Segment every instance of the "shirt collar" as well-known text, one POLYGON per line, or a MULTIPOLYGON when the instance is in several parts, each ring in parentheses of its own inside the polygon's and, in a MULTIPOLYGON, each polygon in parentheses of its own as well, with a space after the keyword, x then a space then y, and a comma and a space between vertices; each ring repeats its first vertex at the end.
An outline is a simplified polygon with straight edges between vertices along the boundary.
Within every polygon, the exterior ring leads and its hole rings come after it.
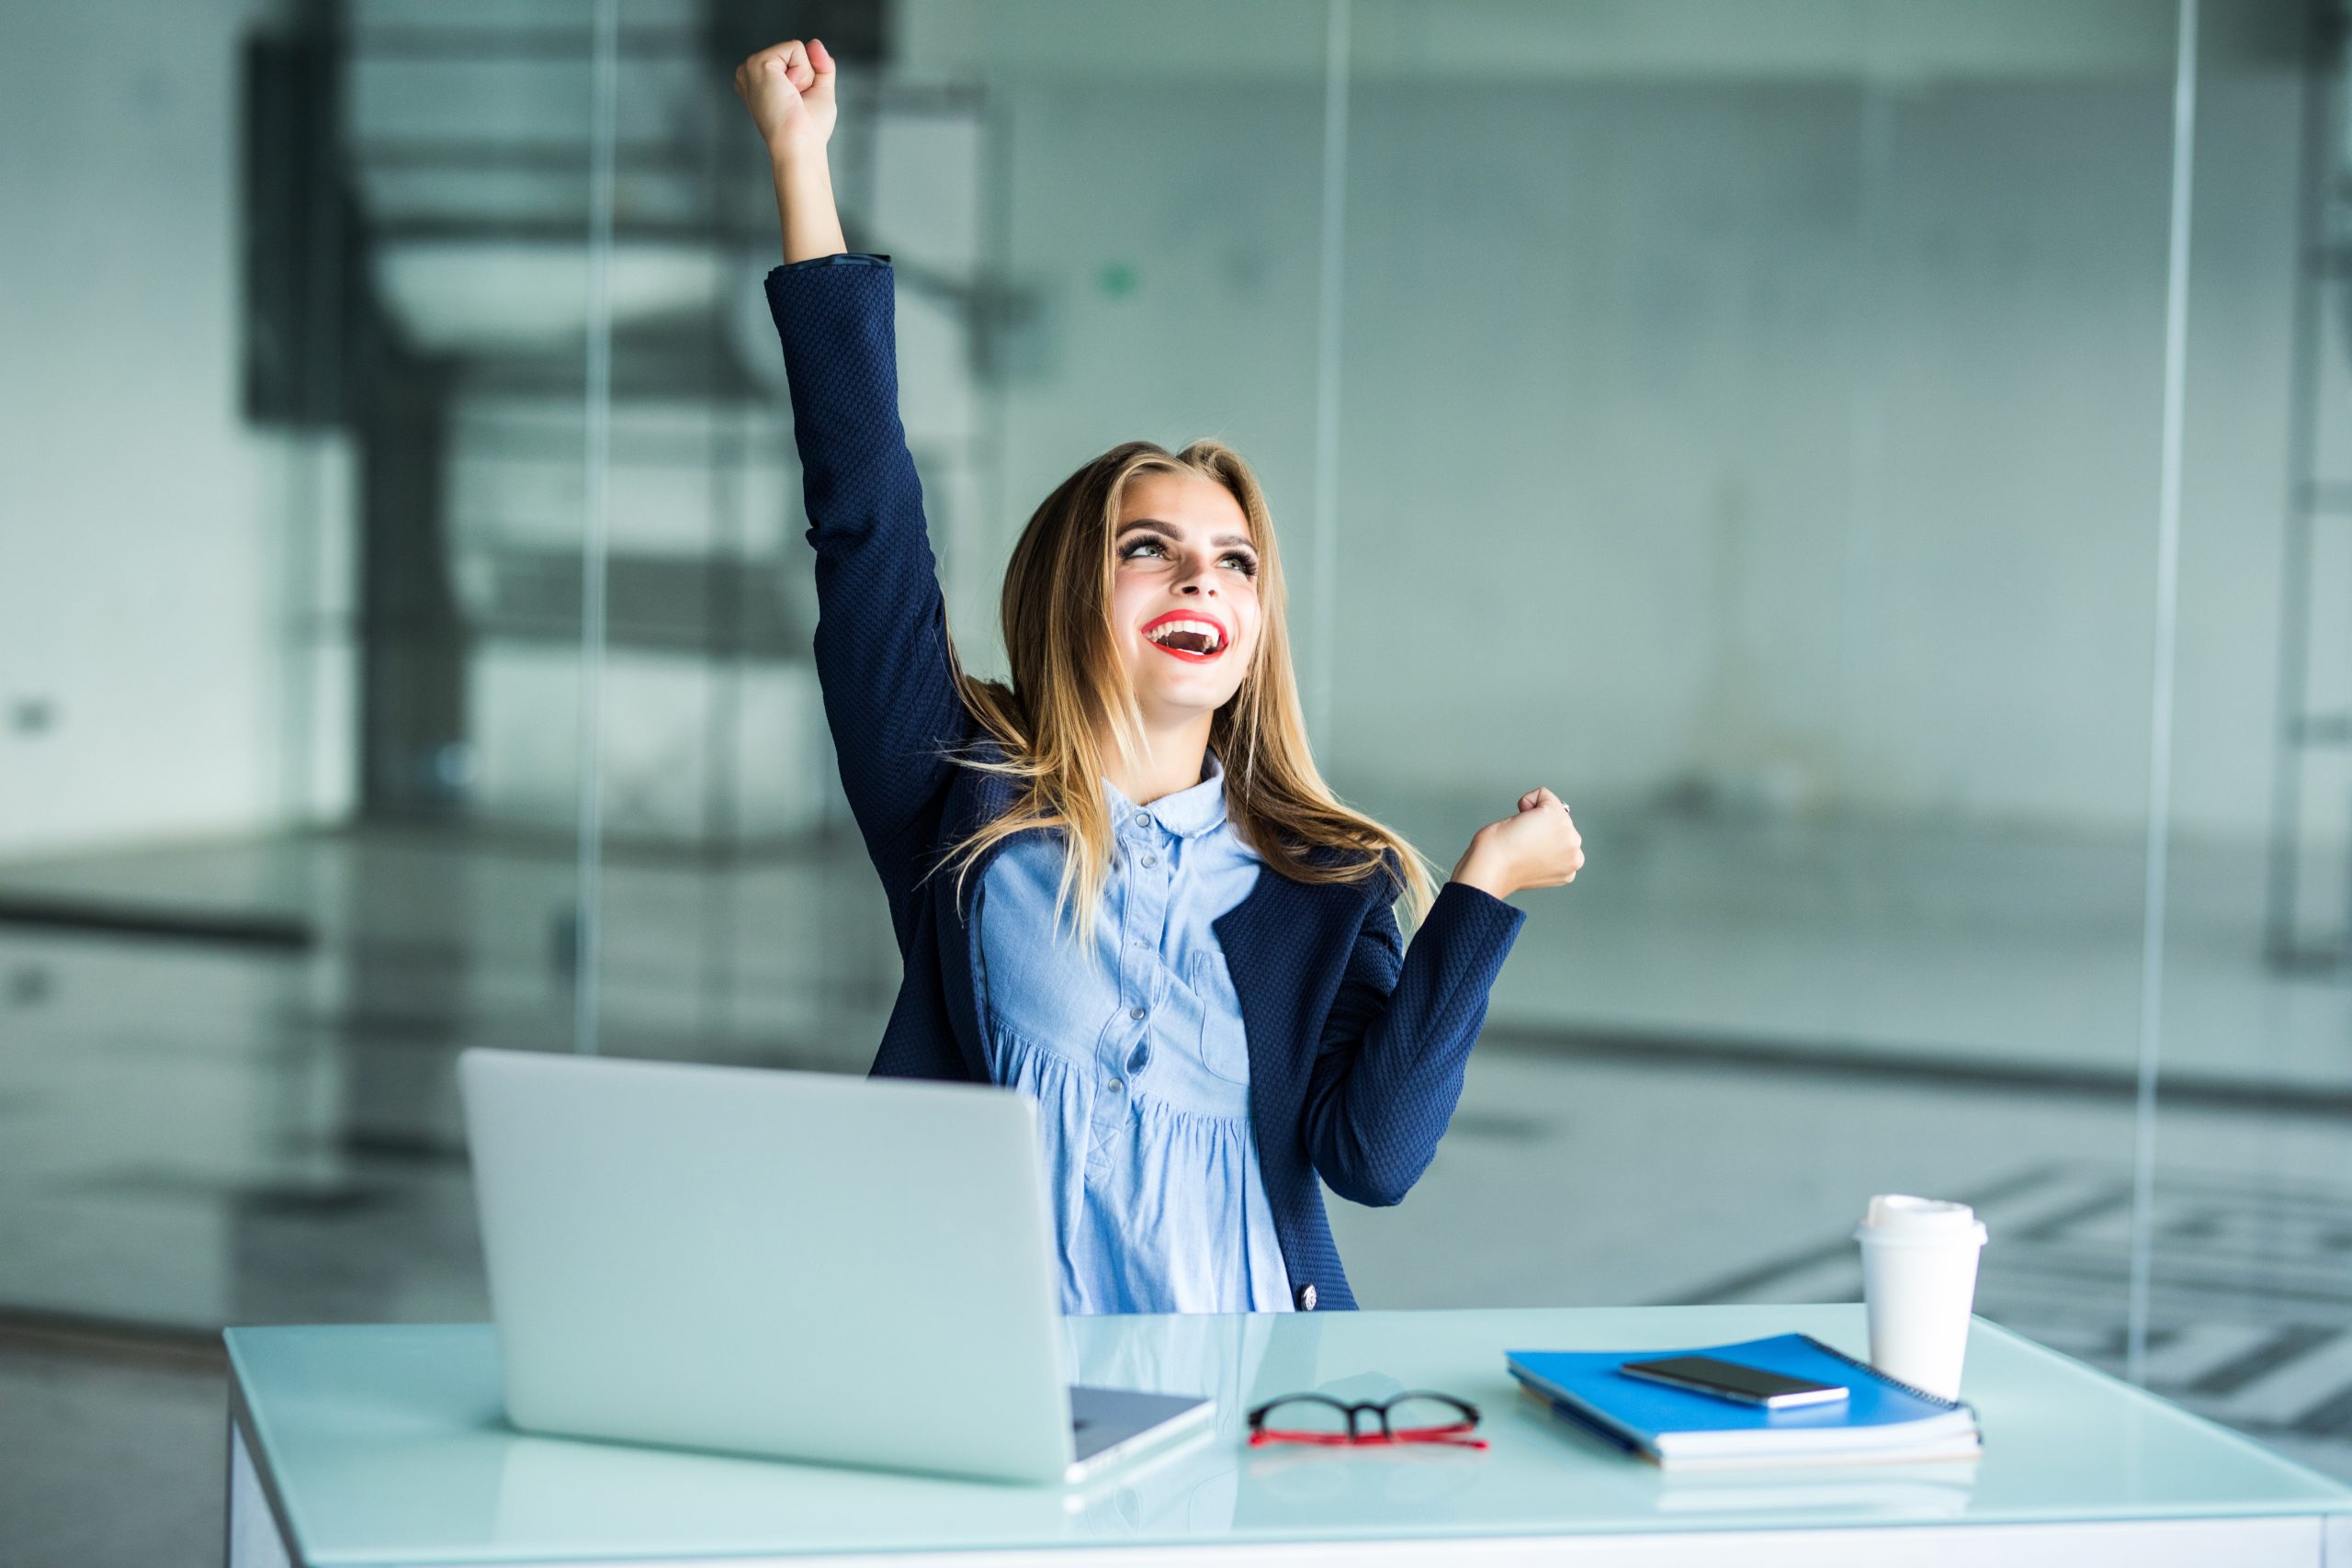
POLYGON ((1179 837, 1193 838, 1212 830, 1227 821, 1227 804, 1224 787, 1224 769, 1213 751, 1206 754, 1201 783, 1159 797, 1146 807, 1138 807, 1106 780, 1103 786, 1111 802, 1114 819, 1121 825, 1148 818, 1165 831, 1179 837))

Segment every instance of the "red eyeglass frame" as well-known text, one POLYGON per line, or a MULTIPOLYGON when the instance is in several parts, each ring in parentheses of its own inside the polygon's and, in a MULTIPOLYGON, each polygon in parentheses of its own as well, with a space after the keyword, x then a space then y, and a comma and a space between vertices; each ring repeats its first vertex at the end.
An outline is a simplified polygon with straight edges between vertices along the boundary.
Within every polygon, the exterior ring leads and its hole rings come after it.
POLYGON ((1280 1396, 1250 1411, 1250 1447, 1279 1443, 1337 1447, 1398 1445, 1426 1445, 1487 1450, 1487 1440, 1470 1436, 1481 1419, 1477 1408, 1467 1401, 1430 1391, 1408 1391, 1380 1401, 1345 1402, 1322 1394, 1309 1393, 1280 1396), (1265 1424, 1269 1413, 1291 1404, 1317 1404, 1340 1412, 1349 1425, 1346 1433, 1269 1430, 1265 1424), (1395 1431, 1388 1419, 1391 1405, 1415 1399, 1437 1401, 1463 1413, 1464 1420, 1447 1426, 1395 1431), (1367 1413, 1378 1416, 1381 1428, 1375 1433, 1358 1432, 1360 1417, 1367 1413))

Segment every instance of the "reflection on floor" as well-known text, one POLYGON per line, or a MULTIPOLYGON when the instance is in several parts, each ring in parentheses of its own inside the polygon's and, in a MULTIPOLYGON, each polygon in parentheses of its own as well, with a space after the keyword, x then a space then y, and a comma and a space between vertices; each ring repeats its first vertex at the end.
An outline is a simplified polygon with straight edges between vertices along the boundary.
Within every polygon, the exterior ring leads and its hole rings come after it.
MULTIPOLYGON (((1 884, 304 915, 320 941, 293 952, 0 927, 0 1452, 43 1451, 41 1464, 0 1467, 8 1562, 164 1562, 217 1555, 217 1516, 187 1517, 218 1491, 218 1369, 120 1359, 24 1335, 96 1320, 146 1333, 259 1322, 476 1319, 487 1315, 450 1065, 462 1045, 569 1046, 571 863, 448 835, 409 833, 193 849, 12 872, 1 884), (149 1511, 118 1509, 123 1468, 156 1475, 149 1511)), ((1898 1018, 1917 991, 1951 997, 1946 1041, 1995 1038, 2008 1009, 2064 1006, 2128 1040, 2132 1002, 2086 957, 2071 998, 2050 955, 2029 993, 1962 1005, 1971 974, 1994 986, 2027 937, 1946 915, 1859 946, 1850 923, 1772 914, 1695 923, 1665 878, 1577 903, 1539 900, 1441 1156, 1409 1202, 1391 1211, 1334 1206, 1334 1229, 1366 1305, 1424 1306, 1853 1298, 1849 1226, 1870 1191, 1918 1190, 1980 1201, 1993 1227, 1981 1298, 1987 1314, 2087 1359, 2118 1365, 2126 1299, 2122 1197, 2133 1144, 2132 1100, 2099 1072, 2002 1077, 1983 1050, 1966 1071, 1871 1063, 1843 1036, 1807 1062, 1637 1043, 1746 1004, 1794 1031, 1801 991, 1781 971, 1840 976, 1839 1016, 1898 1018), (1711 950, 1727 965, 1710 989, 1689 966, 1711 950)), ((2352 1114, 2325 1092, 2256 1108, 2213 1097, 2165 1102, 2151 1375, 2159 1389, 2333 1472, 2351 1476, 2352 1114)), ((896 981, 887 922, 861 856, 853 849, 732 869, 622 857, 606 869, 605 1013, 611 1053, 854 1070, 865 1065, 896 981)), ((2310 981, 2267 1016, 2295 1042, 2250 1051, 2234 1071, 2320 1082, 2346 1054, 2346 990, 2310 981)), ((2269 994, 2245 936, 2236 987, 2269 994)), ((2081 956, 2114 937, 2106 919, 2085 923, 2081 956)))
MULTIPOLYGON (((1493 1022, 1518 1032, 1843 1054, 2006 1072, 2129 1077, 2138 1055, 2145 844, 2138 836, 2092 838, 2019 827, 1927 822, 1728 821, 1578 806, 1593 864, 1566 893, 1523 897, 1531 918, 1494 998, 1493 1022)), ((2174 1084, 2318 1089, 2352 1099, 2352 987, 2325 973, 2283 976, 2263 962, 2264 846, 2182 840, 2171 848, 2164 978, 2162 1059, 2174 1084)), ((1393 815, 1427 847, 1459 844, 1478 818, 1469 807, 1442 815, 1407 802, 1393 815)), ((2302 877, 2312 906, 2344 888, 2344 865, 2314 855, 2302 877)), ((2312 939, 2341 925, 2333 914, 2312 918, 2312 939)))

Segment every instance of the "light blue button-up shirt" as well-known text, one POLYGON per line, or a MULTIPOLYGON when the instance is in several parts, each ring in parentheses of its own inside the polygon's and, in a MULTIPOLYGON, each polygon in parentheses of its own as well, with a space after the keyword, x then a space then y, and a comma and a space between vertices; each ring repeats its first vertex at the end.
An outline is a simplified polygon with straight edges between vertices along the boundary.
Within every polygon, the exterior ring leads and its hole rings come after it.
POLYGON ((978 911, 990 1077, 1038 1100, 1060 1249, 1063 1310, 1069 1313, 1220 1313, 1291 1310, 1293 1303, 1249 1117, 1249 1063, 1240 1010, 1212 922, 1248 896, 1261 867, 1227 819, 1222 769, 1212 755, 1202 783, 1140 807, 1106 784, 1115 842, 1102 908, 1091 932, 1075 937, 1054 906, 1065 859, 1062 839, 1042 831, 1014 838, 991 862, 983 878, 978 911))

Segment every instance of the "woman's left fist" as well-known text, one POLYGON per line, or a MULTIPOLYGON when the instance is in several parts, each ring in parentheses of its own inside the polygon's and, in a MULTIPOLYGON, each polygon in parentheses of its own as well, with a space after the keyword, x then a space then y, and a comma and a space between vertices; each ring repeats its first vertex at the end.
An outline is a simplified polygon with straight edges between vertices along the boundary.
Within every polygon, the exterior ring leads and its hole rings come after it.
POLYGON ((1452 880, 1463 882, 1499 897, 1524 888, 1561 886, 1572 882, 1585 863, 1581 838, 1565 804, 1549 788, 1539 788, 1520 797, 1515 814, 1481 829, 1453 870, 1452 880))

